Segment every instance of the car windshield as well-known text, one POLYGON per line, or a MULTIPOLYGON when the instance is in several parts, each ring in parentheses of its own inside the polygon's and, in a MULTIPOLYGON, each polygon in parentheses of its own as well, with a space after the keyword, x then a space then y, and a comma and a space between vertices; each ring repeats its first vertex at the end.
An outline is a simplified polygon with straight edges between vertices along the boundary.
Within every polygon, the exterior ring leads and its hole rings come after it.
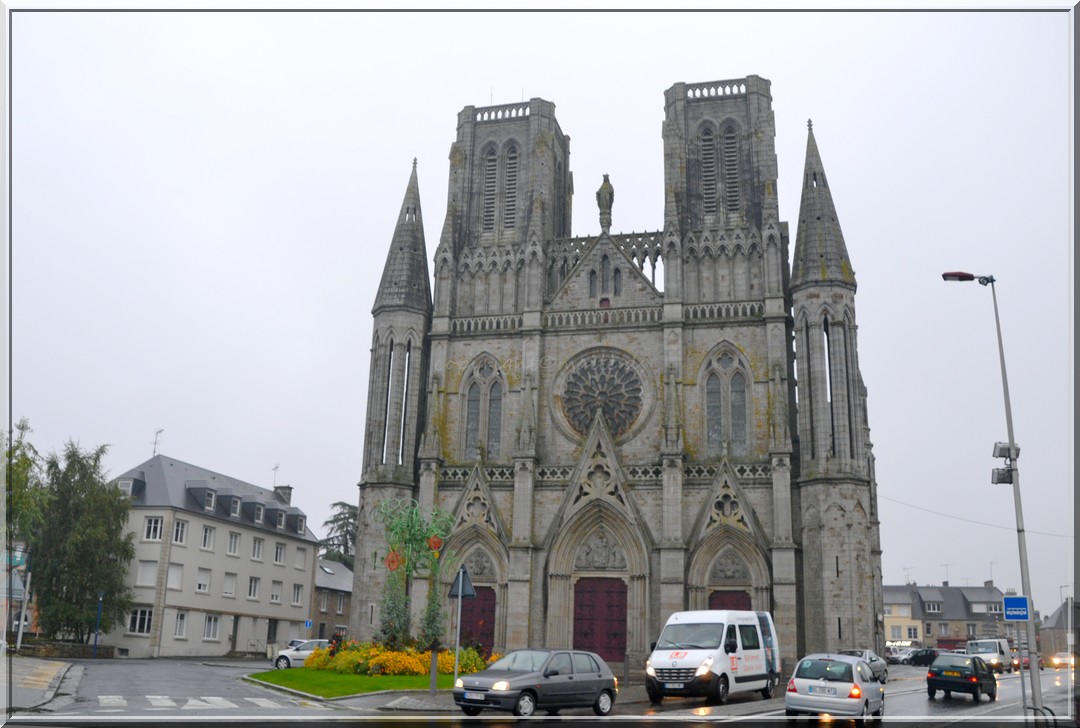
POLYGON ((824 659, 817 660, 803 660, 799 665, 795 674, 797 678, 818 680, 852 682, 852 665, 848 663, 824 659))
POLYGON ((972 658, 967 656, 961 655, 947 654, 939 656, 935 661, 934 665, 939 667, 943 666, 948 667, 970 667, 972 664, 972 658))
POLYGON ((724 632, 724 623, 695 623, 668 624, 663 631, 656 645, 657 649, 679 648, 684 649, 714 649, 720 645, 724 632))
POLYGON ((863 652, 859 650, 842 650, 838 652, 841 654, 853 656, 862 657, 863 652))
POLYGON ((550 653, 542 651, 522 650, 506 654, 488 667, 489 670, 497 670, 531 672, 539 671, 550 653))

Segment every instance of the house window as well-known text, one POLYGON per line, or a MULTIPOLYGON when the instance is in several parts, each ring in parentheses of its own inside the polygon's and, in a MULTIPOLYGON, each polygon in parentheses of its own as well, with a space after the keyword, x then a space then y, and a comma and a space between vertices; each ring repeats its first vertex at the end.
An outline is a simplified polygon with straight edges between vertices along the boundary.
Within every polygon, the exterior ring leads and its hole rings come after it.
POLYGON ((212 490, 208 490, 205 495, 205 500, 204 505, 205 509, 209 511, 213 511, 215 507, 216 503, 216 493, 212 490))
POLYGON ((913 640, 918 640, 918 630, 917 626, 909 626, 907 629, 907 638, 913 640))
POLYGON ((949 634, 949 624, 944 622, 938 624, 938 635, 941 637, 947 637, 949 634))
POLYGON ((186 543, 187 521, 181 520, 177 520, 174 525, 173 542, 175 544, 182 545, 186 543))
POLYGON ((121 492, 125 495, 130 497, 132 492, 133 482, 131 479, 118 480, 118 487, 121 492))
POLYGON ((262 560, 264 539, 255 537, 257 538, 253 538, 252 552, 251 556, 252 560, 260 561, 262 560))
POLYGON ((259 593, 260 581, 259 577, 249 577, 248 599, 258 599, 259 593))
POLYGON ((201 548, 207 550, 213 550, 214 546, 214 542, 215 528, 210 526, 203 526, 203 530, 201 548))
POLYGON ((976 624, 972 623, 968 623, 966 626, 966 633, 968 637, 975 637, 977 633, 976 628, 976 624))
POLYGON ((285 552, 286 544, 279 542, 275 542, 274 563, 277 564, 284 564, 285 560, 285 552))
POLYGON ((178 590, 182 589, 183 564, 177 563, 171 563, 168 565, 167 578, 167 589, 171 589, 178 590))
POLYGON ((152 587, 155 585, 157 570, 157 562, 153 561, 139 561, 136 574, 136 586, 148 586, 152 587))
POLYGON ((292 606, 302 606, 303 586, 302 584, 294 584, 292 592, 292 606))
POLYGON ((272 581, 270 596, 270 603, 275 604, 281 603, 281 594, 283 585, 281 581, 276 581, 272 581))
POLYGON ((229 535, 227 553, 234 556, 239 555, 241 534, 238 532, 230 532, 229 535))
POLYGON ((128 632, 134 634, 150 634, 152 619, 152 609, 148 608, 136 608, 130 614, 129 619, 128 632))
POLYGON ((204 628, 204 640, 218 640, 218 631, 219 619, 218 615, 208 614, 205 619, 204 628))
POLYGON ((196 587, 196 591, 202 593, 208 593, 210 589, 211 570, 206 568, 199 568, 197 574, 196 587))
POLYGON ((1000 614, 1003 610, 1003 603, 988 603, 988 613, 996 613, 1000 614))
POLYGON ((743 456, 748 454, 748 440, 749 426, 748 417, 749 405, 746 386, 747 376, 742 365, 729 353, 723 353, 707 362, 705 401, 706 429, 706 452, 708 456, 715 457, 725 454, 727 445, 732 455, 743 456))
POLYGON ((940 613, 941 609, 941 603, 933 602, 927 602, 925 606, 928 613, 940 613))
POLYGON ((151 541, 160 541, 162 537, 163 518, 159 517, 147 517, 145 523, 144 536, 144 540, 151 541))
POLYGON ((336 614, 343 614, 345 605, 345 596, 342 592, 337 595, 337 601, 336 614))
POLYGON ((893 614, 892 605, 885 605, 883 608, 883 614, 886 616, 890 616, 893 614))
POLYGON ((328 593, 325 591, 321 591, 319 594, 319 611, 325 614, 328 610, 328 593))
POLYGON ((174 637, 180 639, 186 638, 186 633, 187 611, 178 611, 176 615, 176 619, 174 631, 174 637))
POLYGON ((304 534, 306 529, 306 520, 305 516, 297 516, 297 532, 300 534, 304 534))
POLYGON ((295 550, 295 559, 294 563, 296 568, 301 569, 306 569, 306 555, 307 549, 304 547, 297 547, 295 550))
POLYGON ((241 501, 239 497, 235 497, 231 499, 230 510, 230 517, 237 518, 241 515, 241 501))
POLYGON ((902 633, 902 629, 899 625, 895 625, 890 627, 890 640, 897 640, 901 639, 902 633))
POLYGON ((277 513, 276 522, 276 527, 280 529, 285 527, 286 519, 286 513, 280 509, 277 513))
POLYGON ((237 574, 227 572, 224 574, 222 594, 223 597, 235 597, 235 592, 237 580, 237 574))
POLYGON ((254 508, 254 522, 260 524, 263 522, 264 507, 260 504, 256 504, 254 508))

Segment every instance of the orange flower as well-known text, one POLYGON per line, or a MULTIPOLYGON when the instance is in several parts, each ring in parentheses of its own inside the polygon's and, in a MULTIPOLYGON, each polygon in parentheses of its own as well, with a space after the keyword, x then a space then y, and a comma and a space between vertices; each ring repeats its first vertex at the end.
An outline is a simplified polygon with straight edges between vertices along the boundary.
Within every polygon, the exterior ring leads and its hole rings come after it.
POLYGON ((443 543, 442 539, 436 535, 432 535, 427 541, 427 544, 431 550, 437 552, 441 547, 443 543))
POLYGON ((404 560, 402 556, 395 551, 391 551, 386 557, 385 564, 390 571, 394 571, 395 570, 404 564, 404 560))

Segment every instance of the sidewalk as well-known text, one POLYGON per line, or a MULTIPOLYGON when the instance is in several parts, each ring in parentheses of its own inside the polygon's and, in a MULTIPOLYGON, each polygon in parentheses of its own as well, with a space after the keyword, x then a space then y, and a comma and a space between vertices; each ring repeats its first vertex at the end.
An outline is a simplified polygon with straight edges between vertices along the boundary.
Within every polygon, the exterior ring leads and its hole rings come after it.
POLYGON ((9 712, 33 710, 52 699, 71 665, 66 662, 19 655, 5 656, 0 667, 0 675, 10 687, 11 705, 5 706, 9 712))

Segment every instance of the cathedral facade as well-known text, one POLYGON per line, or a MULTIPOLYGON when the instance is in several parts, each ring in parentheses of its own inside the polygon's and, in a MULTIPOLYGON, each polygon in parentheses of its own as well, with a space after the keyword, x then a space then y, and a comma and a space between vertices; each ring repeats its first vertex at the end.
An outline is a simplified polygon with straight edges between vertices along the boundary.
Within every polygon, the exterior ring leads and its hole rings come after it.
MULTIPOLYGON (((595 195, 601 233, 573 236, 570 143, 547 100, 461 110, 451 149, 447 213, 429 273, 415 161, 376 297, 350 630, 358 640, 375 634, 387 572, 385 532, 374 510, 386 498, 406 498, 453 514, 455 527, 445 547, 463 559, 477 594, 462 609, 462 634, 496 652, 530 646, 589 648, 616 662, 642 663, 669 613, 686 609, 733 608, 772 611, 785 661, 810 651, 855 647, 884 648, 877 496, 864 387, 858 366, 855 278, 811 127, 808 140, 794 253, 791 257, 788 223, 779 220, 774 121, 769 80, 752 76, 736 80, 674 85, 666 91, 663 130, 665 217, 656 231, 626 234, 611 230, 619 205, 606 174, 595 195)), ((427 581, 415 580, 410 591, 414 615, 429 598, 427 581)), ((432 597, 445 599, 448 581, 432 597)))

